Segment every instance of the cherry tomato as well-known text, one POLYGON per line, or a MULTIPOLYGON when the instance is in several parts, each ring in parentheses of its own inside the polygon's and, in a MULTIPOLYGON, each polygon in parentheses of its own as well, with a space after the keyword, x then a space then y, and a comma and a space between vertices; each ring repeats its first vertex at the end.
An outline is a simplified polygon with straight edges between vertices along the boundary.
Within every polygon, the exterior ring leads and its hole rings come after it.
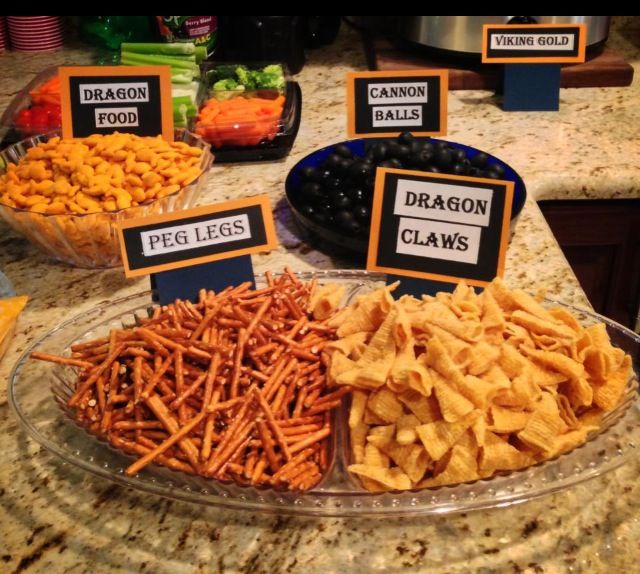
POLYGON ((31 124, 31 109, 23 109, 18 112, 16 118, 15 123, 17 127, 29 127, 31 124))

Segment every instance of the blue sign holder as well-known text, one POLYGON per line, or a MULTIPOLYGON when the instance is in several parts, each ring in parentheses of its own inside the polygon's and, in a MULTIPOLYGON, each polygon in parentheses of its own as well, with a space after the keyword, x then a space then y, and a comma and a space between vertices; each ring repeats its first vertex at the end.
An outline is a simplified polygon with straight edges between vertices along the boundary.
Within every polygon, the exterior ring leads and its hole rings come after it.
POLYGON ((197 302, 199 290, 203 288, 218 292, 230 286, 236 286, 249 280, 255 288, 253 265, 250 255, 242 255, 236 257, 151 274, 150 277, 153 301, 165 306, 179 299, 197 302))
POLYGON ((561 64, 517 64, 504 64, 503 89, 503 110, 508 111, 559 111, 560 82, 561 64))

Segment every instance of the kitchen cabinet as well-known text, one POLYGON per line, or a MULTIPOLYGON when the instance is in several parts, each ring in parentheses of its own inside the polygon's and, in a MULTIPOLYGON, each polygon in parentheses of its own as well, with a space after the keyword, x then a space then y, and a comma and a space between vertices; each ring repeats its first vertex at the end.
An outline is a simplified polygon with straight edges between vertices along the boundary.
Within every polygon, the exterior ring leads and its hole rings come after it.
POLYGON ((539 205, 563 252, 595 310, 631 328, 635 328, 640 300, 640 199, 621 200, 562 200, 540 201, 539 205))

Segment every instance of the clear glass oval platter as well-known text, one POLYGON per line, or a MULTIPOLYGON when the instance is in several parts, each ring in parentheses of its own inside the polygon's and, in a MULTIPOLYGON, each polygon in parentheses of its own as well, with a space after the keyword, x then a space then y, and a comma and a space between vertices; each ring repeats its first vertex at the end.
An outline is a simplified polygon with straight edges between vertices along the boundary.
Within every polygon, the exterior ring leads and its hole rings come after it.
MULTIPOLYGON (((166 497, 205 505, 274 513, 323 516, 408 516, 451 513, 491 507, 504 507, 565 489, 615 469, 637 453, 636 445, 640 443, 640 405, 638 399, 638 359, 640 355, 640 336, 616 323, 596 314, 551 300, 552 304, 563 306, 576 315, 584 326, 600 321, 605 323, 613 344, 631 354, 634 360, 634 373, 617 408, 606 416, 600 429, 581 446, 552 460, 524 469, 469 483, 437 488, 376 494, 365 491, 346 469, 349 457, 346 407, 335 412, 334 454, 331 467, 324 479, 311 491, 299 493, 239 485, 188 475, 151 464, 131 478, 123 473, 134 459, 88 433, 75 423, 65 405, 75 381, 75 372, 71 368, 28 359, 33 350, 61 355, 72 343, 99 337, 113 327, 136 325, 136 318, 147 317, 152 305, 150 291, 102 304, 59 325, 27 349, 17 362, 10 376, 9 393, 10 402, 21 424, 37 442, 66 461, 89 472, 124 486, 166 497)), ((317 277, 320 282, 338 282, 347 285, 346 303, 359 295, 384 284, 384 275, 358 271, 327 271, 298 274, 302 281, 317 277)))

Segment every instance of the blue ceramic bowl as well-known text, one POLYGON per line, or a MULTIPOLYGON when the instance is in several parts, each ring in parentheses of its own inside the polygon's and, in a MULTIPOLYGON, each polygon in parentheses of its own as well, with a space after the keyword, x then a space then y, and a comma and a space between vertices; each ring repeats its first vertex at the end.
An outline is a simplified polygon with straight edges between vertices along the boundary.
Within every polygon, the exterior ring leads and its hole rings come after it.
MULTIPOLYGON (((320 149, 308 155, 295 164, 288 175, 285 184, 286 197, 294 215, 300 226, 311 234, 312 238, 320 240, 321 248, 327 243, 325 251, 348 252, 361 255, 366 255, 368 243, 368 233, 356 237, 347 234, 336 227, 316 222, 303 213, 304 202, 300 197, 299 191, 301 186, 300 171, 305 167, 319 167, 334 150, 337 145, 346 145, 355 156, 365 157, 367 147, 380 140, 376 138, 368 138, 343 141, 320 149)), ((526 199, 526 190, 523 180, 510 166, 492 155, 484 153, 488 156, 488 165, 500 165, 504 171, 504 180, 515 182, 511 217, 513 221, 521 211, 526 199)), ((481 153, 479 149, 461 144, 447 141, 451 147, 464 150, 468 159, 472 159, 476 154, 481 153)), ((432 142, 446 141, 432 138, 415 138, 419 139, 428 139, 432 142)))

